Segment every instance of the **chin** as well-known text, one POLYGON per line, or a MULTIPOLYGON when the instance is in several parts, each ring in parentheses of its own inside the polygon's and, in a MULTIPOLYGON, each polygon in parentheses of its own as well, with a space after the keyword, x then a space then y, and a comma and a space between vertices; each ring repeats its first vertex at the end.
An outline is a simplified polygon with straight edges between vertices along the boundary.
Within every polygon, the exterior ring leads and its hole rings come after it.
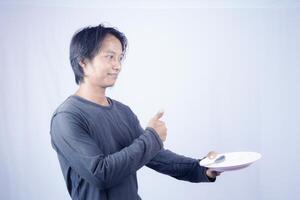
POLYGON ((109 84, 108 83, 106 87, 113 87, 115 85, 115 81, 114 83, 109 84))
POLYGON ((112 81, 108 81, 102 84, 104 85, 102 87, 106 88, 113 87, 115 85, 116 81, 116 80, 112 81))

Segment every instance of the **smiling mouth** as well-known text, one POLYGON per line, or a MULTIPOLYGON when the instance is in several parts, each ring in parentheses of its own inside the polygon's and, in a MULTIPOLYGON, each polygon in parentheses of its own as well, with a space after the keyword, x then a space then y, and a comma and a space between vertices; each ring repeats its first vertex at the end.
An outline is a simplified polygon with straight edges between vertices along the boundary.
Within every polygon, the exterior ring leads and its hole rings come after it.
POLYGON ((109 76, 116 78, 118 77, 118 74, 112 73, 108 73, 109 76))

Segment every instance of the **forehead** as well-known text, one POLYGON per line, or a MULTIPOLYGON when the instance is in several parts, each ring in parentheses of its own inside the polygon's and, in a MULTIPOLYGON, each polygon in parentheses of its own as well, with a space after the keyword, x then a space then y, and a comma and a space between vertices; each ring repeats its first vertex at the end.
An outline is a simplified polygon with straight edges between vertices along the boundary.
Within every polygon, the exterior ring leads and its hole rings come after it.
POLYGON ((118 54, 122 54, 123 53, 122 48, 121 41, 120 43, 119 39, 114 36, 110 34, 108 34, 103 40, 101 45, 100 52, 113 52, 118 54))

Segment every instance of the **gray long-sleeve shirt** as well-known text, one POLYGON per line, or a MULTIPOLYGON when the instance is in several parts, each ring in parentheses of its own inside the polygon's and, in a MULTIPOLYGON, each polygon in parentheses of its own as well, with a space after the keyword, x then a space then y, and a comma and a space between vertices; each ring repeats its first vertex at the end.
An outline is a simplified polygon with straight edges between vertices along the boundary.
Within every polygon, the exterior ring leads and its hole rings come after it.
POLYGON ((198 164, 198 160, 178 155, 170 151, 163 148, 163 144, 154 129, 148 127, 144 130, 141 126, 136 116, 129 107, 115 100, 108 98, 110 106, 102 106, 75 95, 71 95, 56 110, 52 116, 50 133, 52 146, 56 150, 68 191, 73 200, 139 200, 136 171, 145 165, 157 171, 171 176, 178 179, 193 182, 207 182, 212 181, 206 177, 206 168, 202 167, 198 164))

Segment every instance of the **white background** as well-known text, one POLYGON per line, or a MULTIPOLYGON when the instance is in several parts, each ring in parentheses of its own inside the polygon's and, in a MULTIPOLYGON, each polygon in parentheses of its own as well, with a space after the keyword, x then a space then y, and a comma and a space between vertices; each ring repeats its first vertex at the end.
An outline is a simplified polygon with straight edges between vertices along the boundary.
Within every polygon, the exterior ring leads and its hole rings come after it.
POLYGON ((56 155, 50 144, 49 128, 51 115, 55 108, 77 88, 68 58, 68 48, 71 37, 76 30, 85 26, 102 23, 116 27, 129 38, 129 50, 120 76, 115 87, 108 90, 107 95, 130 106, 138 116, 143 126, 161 108, 165 109, 164 119, 167 124, 169 134, 165 147, 183 155, 200 158, 212 149, 220 152, 241 151, 257 151, 263 155, 262 159, 246 169, 222 174, 215 183, 207 183, 194 184, 180 181, 145 168, 139 171, 139 192, 144 200, 169 199, 251 200, 255 199, 264 200, 300 199, 298 182, 300 165, 299 157, 300 67, 299 55, 300 51, 300 1, 274 1, 268 0, 240 1, 140 1, 51 1, 18 0, 20 1, 0 1, 0 55, 1 65, 0 92, 0 200, 37 200, 70 199, 63 178, 56 155))

